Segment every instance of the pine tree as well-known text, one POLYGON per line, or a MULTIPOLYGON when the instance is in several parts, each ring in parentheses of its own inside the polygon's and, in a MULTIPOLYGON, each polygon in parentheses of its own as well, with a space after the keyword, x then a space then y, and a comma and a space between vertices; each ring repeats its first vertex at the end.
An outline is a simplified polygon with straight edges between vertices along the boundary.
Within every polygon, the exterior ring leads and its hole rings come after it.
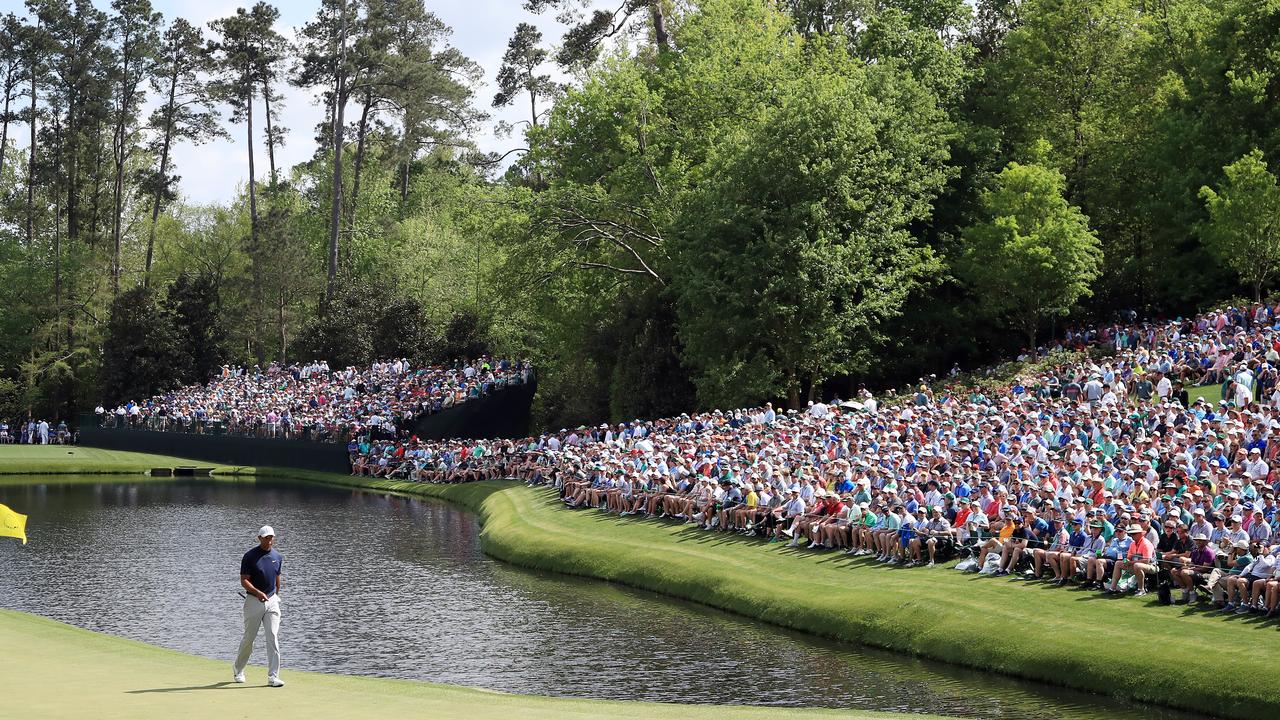
POLYGON ((144 187, 152 196, 150 221, 144 270, 144 285, 149 284, 154 252, 156 229, 162 207, 176 197, 174 186, 179 178, 170 174, 171 150, 176 142, 185 141, 197 144, 226 134, 218 124, 218 116, 209 86, 201 76, 213 68, 200 29, 177 17, 165 31, 152 82, 153 89, 165 99, 164 104, 154 110, 147 122, 153 137, 151 151, 158 159, 158 167, 143 180, 144 187))
POLYGON ((114 0, 112 7, 115 13, 110 20, 115 49, 112 65, 113 71, 114 116, 112 142, 113 175, 112 180, 112 211, 111 228, 113 244, 111 282, 112 296, 118 295, 120 289, 122 228, 125 188, 125 171, 136 145, 135 141, 140 107, 145 103, 144 85, 151 77, 159 46, 160 14, 152 10, 149 0, 114 0))

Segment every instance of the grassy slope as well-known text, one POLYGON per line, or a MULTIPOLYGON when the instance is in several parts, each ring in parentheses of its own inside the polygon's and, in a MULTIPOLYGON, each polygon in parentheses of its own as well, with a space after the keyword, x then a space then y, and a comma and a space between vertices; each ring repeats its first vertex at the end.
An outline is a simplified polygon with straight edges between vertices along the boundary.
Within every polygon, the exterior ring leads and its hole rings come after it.
POLYGON ((326 482, 442 497, 479 511, 484 521, 482 539, 485 552, 513 564, 615 581, 699 602, 789 628, 1096 692, 1231 717, 1270 717, 1280 713, 1280 697, 1257 677, 1269 677, 1280 655, 1272 641, 1273 623, 1158 605, 1154 597, 1114 599, 1090 592, 960 574, 941 566, 934 569, 886 568, 863 558, 813 552, 703 532, 665 521, 621 519, 594 511, 563 511, 550 492, 500 482, 438 487, 286 471, 289 475, 326 482), (1206 682, 1205 668, 1232 668, 1206 682))
POLYGON ((1215 407, 1222 398, 1221 392, 1222 388, 1220 384, 1212 384, 1214 385, 1196 386, 1187 388, 1190 402, 1194 403, 1197 399, 1202 398, 1215 407))
POLYGON ((128 719, 207 718, 219 720, 266 715, 276 720, 331 718, 382 720, 386 718, 464 718, 471 720, 522 718, 739 718, 769 720, 793 717, 922 718, 926 716, 743 707, 688 706, 567 699, 513 695, 439 684, 289 671, 282 674, 288 686, 280 690, 265 687, 265 671, 250 667, 248 684, 229 683, 229 663, 219 662, 96 633, 14 611, 0 610, 0 680, 0 688, 8 687, 3 700, 3 717, 128 719))

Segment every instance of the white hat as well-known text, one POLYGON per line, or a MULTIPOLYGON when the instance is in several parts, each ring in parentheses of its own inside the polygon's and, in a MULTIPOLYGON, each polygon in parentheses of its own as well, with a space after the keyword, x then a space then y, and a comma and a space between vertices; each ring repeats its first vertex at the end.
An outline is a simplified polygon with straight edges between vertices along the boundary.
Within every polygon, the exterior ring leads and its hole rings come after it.
POLYGON ((263 525, 259 530, 256 536, 260 538, 265 537, 274 537, 275 533, 274 529, 268 525, 263 525))

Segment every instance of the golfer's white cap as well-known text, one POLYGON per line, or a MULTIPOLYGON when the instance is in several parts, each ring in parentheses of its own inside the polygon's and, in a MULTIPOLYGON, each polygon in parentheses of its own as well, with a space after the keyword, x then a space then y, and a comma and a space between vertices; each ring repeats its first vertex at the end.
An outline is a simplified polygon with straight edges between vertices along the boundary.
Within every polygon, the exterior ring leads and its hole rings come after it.
POLYGON ((275 533, 274 529, 268 525, 263 525, 259 530, 257 534, 258 537, 267 537, 269 536, 274 537, 275 533))

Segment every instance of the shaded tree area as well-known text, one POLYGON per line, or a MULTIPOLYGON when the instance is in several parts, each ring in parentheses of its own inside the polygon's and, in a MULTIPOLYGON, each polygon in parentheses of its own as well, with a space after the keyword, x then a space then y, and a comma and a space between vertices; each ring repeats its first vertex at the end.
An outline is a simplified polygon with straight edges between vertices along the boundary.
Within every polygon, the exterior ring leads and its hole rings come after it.
POLYGON ((215 279, 207 275, 193 276, 181 274, 161 294, 149 286, 136 286, 119 294, 111 304, 102 353, 101 371, 102 401, 116 403, 146 397, 187 384, 204 382, 220 368, 227 355, 219 318, 219 292, 215 279))
POLYGON ((468 194, 484 188, 485 158, 473 150, 468 136, 482 114, 470 106, 479 70, 448 42, 449 29, 416 0, 356 0, 322 3, 316 21, 347 18, 346 55, 323 33, 281 26, 277 9, 265 1, 247 5, 202 27, 185 18, 163 18, 147 0, 32 0, 0 19, 0 40, 10 49, 0 67, 0 218, 0 418, 70 414, 101 402, 204 379, 223 362, 258 364, 295 357, 294 337, 328 312, 325 258, 332 240, 342 272, 362 286, 372 277, 395 317, 421 317, 421 327, 394 330, 389 316, 368 351, 404 355, 443 351, 448 321, 464 313, 487 319, 477 304, 490 258, 476 262, 475 244, 456 229, 470 211, 461 206, 468 194), (343 99, 356 110, 335 127, 334 96, 328 92, 329 119, 314 158, 296 167, 281 167, 277 154, 291 132, 280 125, 284 83, 314 78, 322 100, 327 80, 349 74, 343 99), (248 146, 246 181, 226 205, 194 206, 181 194, 184 169, 175 162, 175 149, 232 135, 248 146), (464 289, 441 268, 465 261, 469 283, 464 289), (140 371, 129 376, 130 358, 140 371))

